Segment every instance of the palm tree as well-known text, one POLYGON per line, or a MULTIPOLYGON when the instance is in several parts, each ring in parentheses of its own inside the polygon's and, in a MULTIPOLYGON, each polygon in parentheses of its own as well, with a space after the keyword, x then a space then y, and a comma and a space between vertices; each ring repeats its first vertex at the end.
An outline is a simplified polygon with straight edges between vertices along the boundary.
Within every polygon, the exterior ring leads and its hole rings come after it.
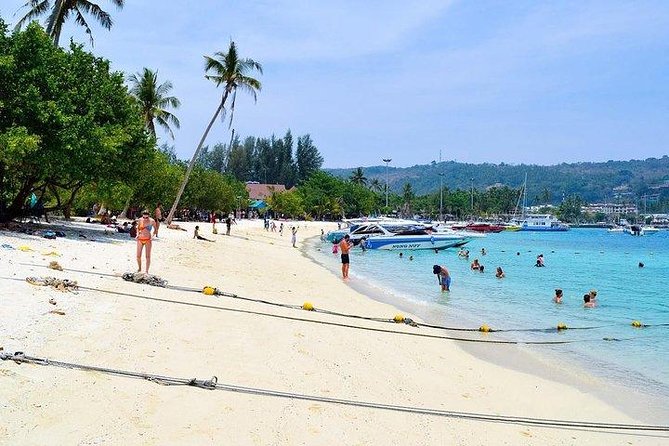
POLYGON ((379 193, 383 192, 385 187, 378 178, 373 178, 369 184, 369 186, 370 190, 375 191, 373 192, 379 193))
MULTIPOLYGON (((20 19, 15 28, 17 30, 21 28, 23 24, 45 14, 49 14, 46 23, 46 31, 48 35, 52 37, 55 45, 58 45, 63 24, 72 14, 77 24, 83 27, 90 38, 92 45, 93 43, 92 32, 86 20, 84 14, 90 15, 100 23, 105 29, 109 30, 113 24, 111 17, 108 13, 100 8, 97 4, 87 0, 54 0, 52 5, 51 0, 30 0, 22 7, 30 9, 26 15, 20 19)), ((118 9, 122 9, 124 5, 125 0, 110 0, 118 9)))
POLYGON ((179 201, 187 183, 191 172, 198 158, 205 140, 212 126, 221 112, 225 113, 226 102, 231 95, 230 118, 230 126, 231 128, 236 99, 237 89, 241 88, 249 93, 257 100, 257 92, 261 90, 261 82, 249 76, 249 72, 256 71, 263 73, 261 64, 249 58, 241 59, 238 54, 235 43, 231 41, 227 52, 216 52, 214 57, 205 56, 205 72, 212 72, 213 74, 204 76, 215 83, 217 87, 223 84, 224 90, 221 100, 198 145, 189 164, 183 181, 167 218, 167 223, 170 224, 174 216, 179 201))
POLYGON ((161 84, 158 83, 157 74, 158 73, 144 67, 143 72, 130 75, 128 79, 131 85, 130 92, 136 99, 140 105, 145 124, 148 130, 156 137, 155 123, 157 122, 174 140, 174 135, 170 125, 173 125, 176 129, 180 128, 180 122, 176 116, 165 109, 170 108, 180 108, 180 102, 176 97, 168 95, 173 86, 171 82, 167 81, 161 84))
POLYGON ((367 183, 367 179, 364 175, 364 170, 360 167, 357 168, 357 169, 353 171, 350 177, 350 181, 354 184, 365 186, 367 183))

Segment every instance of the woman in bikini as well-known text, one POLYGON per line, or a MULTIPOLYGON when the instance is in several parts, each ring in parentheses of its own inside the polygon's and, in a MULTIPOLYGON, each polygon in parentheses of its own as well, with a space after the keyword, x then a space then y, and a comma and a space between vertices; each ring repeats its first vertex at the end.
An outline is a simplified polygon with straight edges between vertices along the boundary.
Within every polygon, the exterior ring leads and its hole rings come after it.
POLYGON ((151 218, 148 210, 144 210, 141 217, 138 222, 137 231, 137 256, 138 272, 141 272, 141 262, 142 250, 146 247, 146 274, 149 270, 151 257, 152 237, 152 230, 154 235, 156 234, 157 228, 155 220, 151 218))

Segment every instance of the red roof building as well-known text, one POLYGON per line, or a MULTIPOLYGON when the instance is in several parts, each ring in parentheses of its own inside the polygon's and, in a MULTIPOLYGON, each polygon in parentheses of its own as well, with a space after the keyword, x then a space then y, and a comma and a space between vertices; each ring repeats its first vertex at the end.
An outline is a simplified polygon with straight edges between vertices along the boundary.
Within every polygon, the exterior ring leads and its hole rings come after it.
POLYGON ((268 184, 250 183, 246 183, 246 189, 249 195, 249 199, 256 200, 266 200, 272 193, 277 192, 277 193, 286 191, 285 185, 279 184, 268 184))

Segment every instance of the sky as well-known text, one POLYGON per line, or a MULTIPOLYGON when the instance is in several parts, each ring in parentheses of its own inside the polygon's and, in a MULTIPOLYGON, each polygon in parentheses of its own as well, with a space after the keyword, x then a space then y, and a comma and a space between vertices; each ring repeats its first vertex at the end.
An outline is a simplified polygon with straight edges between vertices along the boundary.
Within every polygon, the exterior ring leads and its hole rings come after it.
MULTIPOLYGON (((324 167, 380 166, 382 158, 392 158, 391 166, 404 167, 441 159, 475 163, 552 164, 567 162, 642 159, 669 154, 669 1, 561 1, 557 2, 462 0, 381 1, 233 0, 128 0, 121 11, 106 0, 94 0, 114 17, 111 32, 93 25, 94 47, 72 21, 65 25, 60 45, 73 38, 98 55, 112 60, 112 68, 133 74, 147 67, 158 71, 160 81, 170 80, 183 106, 174 112, 182 122, 174 141, 159 132, 160 143, 174 144, 180 158, 190 158, 223 93, 204 77, 204 56, 226 50, 233 39, 241 56, 254 59, 263 65, 262 88, 256 104, 244 91, 238 95, 232 127, 239 136, 282 136, 288 128, 295 136, 309 133, 325 159, 324 167)), ((25 0, 0 0, 0 15, 12 26, 22 15, 25 0)), ((229 123, 217 122, 205 143, 229 142, 229 123)))

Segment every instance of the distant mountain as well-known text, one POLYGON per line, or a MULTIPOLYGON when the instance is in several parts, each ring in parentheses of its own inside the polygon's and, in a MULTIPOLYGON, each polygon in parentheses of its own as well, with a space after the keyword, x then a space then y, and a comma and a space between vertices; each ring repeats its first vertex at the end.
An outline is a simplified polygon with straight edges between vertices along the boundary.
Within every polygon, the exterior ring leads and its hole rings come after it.
MULTIPOLYGON (((613 161, 598 163, 564 163, 553 166, 496 164, 470 164, 451 161, 402 168, 388 167, 388 180, 391 191, 399 193, 406 182, 410 183, 417 194, 425 194, 439 191, 440 172, 444 174, 443 183, 449 190, 475 188, 480 190, 493 186, 505 185, 514 188, 520 188, 527 173, 528 202, 540 196, 545 197, 547 190, 551 202, 559 203, 564 195, 579 194, 586 202, 614 201, 632 201, 645 194, 664 195, 669 194, 669 156, 665 155, 661 159, 651 158, 645 160, 613 161)), ((377 178, 385 185, 386 179, 386 166, 363 167, 367 181, 377 178)), ((326 169, 330 174, 347 179, 358 165, 348 168, 326 169)))

